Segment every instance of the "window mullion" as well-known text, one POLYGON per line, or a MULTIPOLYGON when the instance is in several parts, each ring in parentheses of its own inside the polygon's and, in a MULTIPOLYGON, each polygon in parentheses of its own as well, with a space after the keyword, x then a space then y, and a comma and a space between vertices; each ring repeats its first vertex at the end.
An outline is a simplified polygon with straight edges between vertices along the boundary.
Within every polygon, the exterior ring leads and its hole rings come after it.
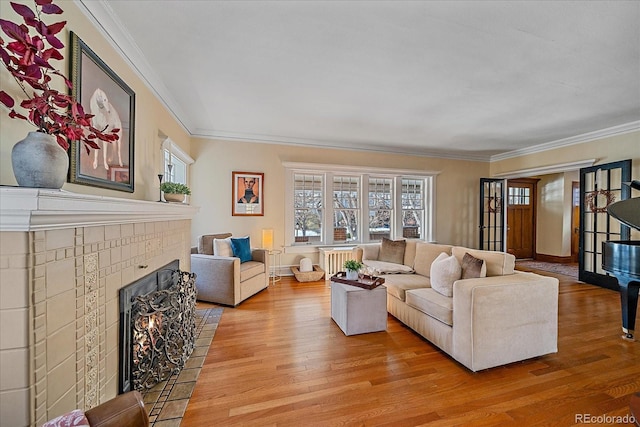
POLYGON ((333 180, 333 174, 327 171, 324 175, 324 203, 325 209, 323 221, 324 222, 323 235, 323 242, 328 243, 333 243, 334 229, 333 219, 334 217, 333 188, 334 185, 333 180))
POLYGON ((359 206, 360 210, 359 221, 359 230, 360 241, 364 243, 369 242, 370 238, 369 233, 369 223, 368 219, 370 214, 369 209, 369 175, 364 173, 361 177, 360 195, 359 206))
POLYGON ((403 224, 403 220, 402 218, 403 214, 402 191, 402 176, 396 176, 393 180, 393 192, 394 208, 392 212, 392 226, 391 235, 393 239, 398 239, 396 238, 402 237, 403 224))

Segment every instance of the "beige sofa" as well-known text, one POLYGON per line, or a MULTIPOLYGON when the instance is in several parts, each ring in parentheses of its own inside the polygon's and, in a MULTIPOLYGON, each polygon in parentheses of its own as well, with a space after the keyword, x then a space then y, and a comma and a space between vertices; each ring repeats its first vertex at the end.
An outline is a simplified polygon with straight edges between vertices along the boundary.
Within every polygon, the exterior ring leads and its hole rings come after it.
MULTIPOLYGON (((515 256, 506 253, 475 250, 462 247, 433 244, 416 240, 407 240, 403 260, 403 266, 414 273, 381 274, 387 288, 387 311, 392 315, 471 370, 476 371, 557 352, 558 286, 558 279, 515 270, 515 256), (452 298, 445 296, 431 288, 430 266, 442 252, 454 256, 461 263, 466 252, 486 262, 486 277, 462 279, 453 282, 452 298)), ((381 244, 375 243, 356 246, 353 255, 355 259, 374 266, 382 271, 395 270, 378 260, 381 244)))

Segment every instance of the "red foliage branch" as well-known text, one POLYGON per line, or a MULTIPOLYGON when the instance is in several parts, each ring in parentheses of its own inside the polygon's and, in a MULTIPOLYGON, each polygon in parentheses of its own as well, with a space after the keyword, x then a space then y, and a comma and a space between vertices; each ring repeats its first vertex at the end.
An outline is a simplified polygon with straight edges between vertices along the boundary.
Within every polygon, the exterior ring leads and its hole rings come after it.
POLYGON ((61 51, 65 46, 56 36, 66 26, 66 20, 48 25, 41 20, 42 14, 50 15, 63 13, 62 9, 50 0, 35 0, 35 11, 26 5, 11 2, 12 9, 23 18, 24 24, 19 24, 0 18, 0 28, 11 41, 7 42, 0 36, 0 59, 23 91, 26 97, 19 105, 27 112, 21 115, 13 108, 17 102, 4 91, 0 91, 0 102, 10 108, 9 117, 24 120, 34 125, 39 131, 55 136, 59 145, 66 150, 70 147, 66 139, 83 141, 88 154, 90 149, 100 149, 97 140, 111 142, 117 140, 119 129, 114 129, 106 133, 93 127, 91 120, 93 115, 85 113, 83 108, 74 98, 49 87, 53 75, 63 79, 67 87, 72 88, 71 81, 53 67, 48 61, 64 59, 61 51), (30 27, 37 33, 32 35, 30 27))

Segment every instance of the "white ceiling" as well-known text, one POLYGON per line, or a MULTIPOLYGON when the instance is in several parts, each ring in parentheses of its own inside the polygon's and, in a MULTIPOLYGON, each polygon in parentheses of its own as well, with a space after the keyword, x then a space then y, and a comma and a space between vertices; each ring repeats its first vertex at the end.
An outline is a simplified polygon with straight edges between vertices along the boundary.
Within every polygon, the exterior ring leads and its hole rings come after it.
POLYGON ((79 5, 92 17, 191 135, 253 141, 341 147, 462 158, 489 159, 565 141, 610 128, 612 133, 640 128, 640 1, 184 1, 109 1, 79 0, 79 5))

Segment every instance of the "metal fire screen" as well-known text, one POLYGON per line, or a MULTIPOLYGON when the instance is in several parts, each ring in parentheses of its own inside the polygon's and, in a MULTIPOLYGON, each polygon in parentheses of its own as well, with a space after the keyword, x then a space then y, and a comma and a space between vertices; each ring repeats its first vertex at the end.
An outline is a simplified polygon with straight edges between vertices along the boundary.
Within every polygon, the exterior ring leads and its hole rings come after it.
POLYGON ((195 315, 196 292, 195 285, 195 274, 177 270, 173 272, 176 284, 170 288, 135 297, 132 306, 132 343, 133 347, 132 368, 133 389, 139 390, 152 388, 156 384, 181 371, 194 348, 196 336, 195 315))

